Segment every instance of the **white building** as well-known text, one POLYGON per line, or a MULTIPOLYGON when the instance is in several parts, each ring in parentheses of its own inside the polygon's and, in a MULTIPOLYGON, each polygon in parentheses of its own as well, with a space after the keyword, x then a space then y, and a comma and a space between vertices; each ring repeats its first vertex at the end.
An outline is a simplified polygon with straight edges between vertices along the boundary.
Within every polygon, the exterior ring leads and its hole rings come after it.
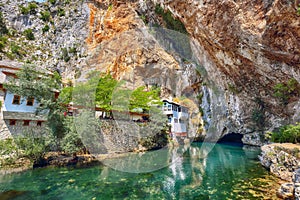
POLYGON ((168 123, 171 127, 171 132, 172 136, 177 136, 186 137, 188 136, 187 132, 188 132, 187 126, 188 122, 188 108, 184 106, 178 104, 174 102, 167 100, 163 100, 163 112, 168 118, 168 123))
POLYGON ((10 92, 5 89, 4 84, 13 78, 16 78, 16 74, 22 67, 23 63, 0 61, 0 100, 1 104, 0 119, 0 139, 3 139, 17 135, 25 133, 27 131, 42 132, 45 128, 45 123, 47 119, 47 115, 45 114, 36 115, 36 110, 39 106, 39 102, 33 97, 26 98, 10 92))

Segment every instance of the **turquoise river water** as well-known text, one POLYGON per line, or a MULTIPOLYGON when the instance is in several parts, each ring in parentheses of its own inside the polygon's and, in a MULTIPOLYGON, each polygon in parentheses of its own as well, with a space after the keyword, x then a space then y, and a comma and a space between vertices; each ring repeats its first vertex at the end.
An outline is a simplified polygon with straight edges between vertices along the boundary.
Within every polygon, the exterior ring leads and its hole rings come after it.
MULTIPOLYGON (((277 180, 268 173, 259 163, 258 158, 259 150, 234 145, 216 144, 206 156, 203 155, 202 143, 194 143, 182 154, 178 154, 177 158, 173 160, 174 154, 168 158, 172 160, 171 164, 156 170, 140 173, 130 173, 117 170, 104 165, 83 168, 69 167, 58 168, 54 167, 41 168, 27 171, 20 173, 0 176, 0 199, 32 200, 33 199, 48 200, 101 199, 105 200, 114 199, 196 199, 202 200, 213 199, 219 200, 230 199, 276 199, 274 190, 278 187, 277 180)), ((147 159, 141 159, 140 162, 153 162, 153 160, 147 159)))

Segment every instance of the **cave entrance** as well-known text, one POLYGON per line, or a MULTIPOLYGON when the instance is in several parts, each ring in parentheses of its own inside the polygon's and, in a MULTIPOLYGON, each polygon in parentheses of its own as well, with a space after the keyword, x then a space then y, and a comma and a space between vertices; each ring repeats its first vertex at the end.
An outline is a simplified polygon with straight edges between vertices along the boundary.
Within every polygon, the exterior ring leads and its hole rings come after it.
POLYGON ((243 144, 242 140, 243 136, 242 134, 235 133, 231 133, 229 134, 228 134, 224 136, 218 140, 218 143, 234 143, 239 145, 243 145, 243 144))

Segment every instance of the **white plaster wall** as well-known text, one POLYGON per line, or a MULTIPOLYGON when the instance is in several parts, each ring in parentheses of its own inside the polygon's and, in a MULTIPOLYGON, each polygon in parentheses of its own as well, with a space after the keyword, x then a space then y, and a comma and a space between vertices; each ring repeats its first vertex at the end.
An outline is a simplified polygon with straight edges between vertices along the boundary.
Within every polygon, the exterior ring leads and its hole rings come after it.
POLYGON ((36 109, 39 105, 39 104, 35 99, 34 101, 34 105, 32 106, 27 106, 26 103, 27 102, 26 98, 22 97, 19 105, 16 105, 12 104, 13 100, 14 94, 7 92, 6 95, 4 105, 4 111, 21 112, 30 112, 32 113, 36 111, 36 109))

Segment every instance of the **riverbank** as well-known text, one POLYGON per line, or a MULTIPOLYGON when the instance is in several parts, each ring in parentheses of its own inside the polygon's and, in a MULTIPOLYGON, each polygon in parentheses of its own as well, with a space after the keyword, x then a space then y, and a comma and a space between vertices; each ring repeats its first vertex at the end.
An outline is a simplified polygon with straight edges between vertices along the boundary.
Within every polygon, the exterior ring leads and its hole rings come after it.
POLYGON ((262 152, 259 158, 262 165, 266 168, 273 174, 281 179, 285 181, 285 183, 282 183, 280 187, 277 192, 277 197, 284 199, 300 199, 300 144, 284 143, 281 144, 277 143, 266 145, 261 147, 262 152))
POLYGON ((10 165, 1 166, 0 171, 0 175, 23 172, 27 170, 30 170, 36 168, 52 166, 55 167, 65 167, 69 166, 84 167, 89 166, 102 165, 104 160, 107 159, 125 157, 134 152, 123 153, 119 153, 97 154, 98 155, 86 154, 70 155, 60 152, 48 152, 39 163, 35 164, 34 164, 27 158, 20 158, 13 163, 9 164, 10 165))
POLYGON ((102 157, 99 157, 99 158, 89 154, 74 155, 70 155, 59 152, 49 152, 45 154, 45 156, 38 163, 34 163, 30 160, 27 158, 20 158, 9 164, 3 165, 1 167, 0 171, 0 175, 23 172, 30 169, 42 167, 53 166, 57 167, 72 166, 76 166, 80 167, 96 165, 101 164, 101 160, 98 159, 102 157))

